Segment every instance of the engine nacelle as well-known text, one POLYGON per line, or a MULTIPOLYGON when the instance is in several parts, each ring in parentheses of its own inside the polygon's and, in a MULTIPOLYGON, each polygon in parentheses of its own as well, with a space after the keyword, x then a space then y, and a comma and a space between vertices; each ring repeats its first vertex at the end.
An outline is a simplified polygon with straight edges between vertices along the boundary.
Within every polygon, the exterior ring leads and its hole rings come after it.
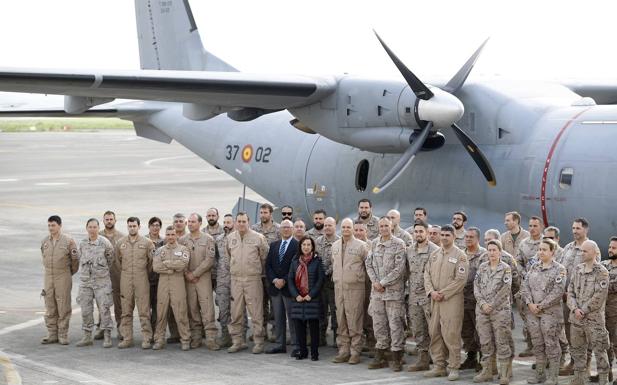
MULTIPOLYGON (((417 100, 413 92, 406 83, 394 80, 373 80, 345 76, 338 81, 337 91, 318 103, 308 106, 290 109, 291 113, 304 125, 325 137, 337 142, 346 144, 360 149, 380 153, 402 153, 409 145, 409 139, 414 130, 418 130, 425 125, 421 118, 423 110, 418 111, 417 106, 427 106, 425 116, 435 117, 438 109, 432 101, 417 100)), ((456 98, 440 90, 436 90, 436 99, 445 100, 447 108, 444 115, 449 120, 457 106, 448 97, 456 98)), ((440 141, 438 139, 430 145, 433 150, 440 141)), ((436 137, 438 126, 429 137, 436 137)))

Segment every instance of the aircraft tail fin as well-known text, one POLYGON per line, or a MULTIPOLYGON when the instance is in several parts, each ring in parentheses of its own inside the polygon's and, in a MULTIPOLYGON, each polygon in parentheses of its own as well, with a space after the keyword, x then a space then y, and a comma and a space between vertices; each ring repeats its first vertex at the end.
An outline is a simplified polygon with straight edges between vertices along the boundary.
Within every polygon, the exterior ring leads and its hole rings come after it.
POLYGON ((141 69, 168 70, 219 71, 229 72, 236 71, 236 69, 219 58, 204 49, 188 0, 135 0, 135 5, 141 69))

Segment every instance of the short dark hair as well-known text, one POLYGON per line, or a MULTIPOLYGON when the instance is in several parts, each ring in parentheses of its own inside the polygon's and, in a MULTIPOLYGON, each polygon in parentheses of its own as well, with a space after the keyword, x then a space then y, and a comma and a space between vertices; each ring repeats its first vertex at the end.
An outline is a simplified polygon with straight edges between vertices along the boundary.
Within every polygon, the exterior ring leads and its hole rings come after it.
POLYGON ((135 222, 139 225, 140 225, 140 221, 138 217, 129 217, 127 220, 127 225, 130 222, 135 222))
POLYGON ((223 216, 225 217, 232 217, 233 219, 233 215, 229 213, 228 213, 223 216))
POLYGON ((206 211, 213 210, 215 211, 217 216, 219 216, 219 212, 217 208, 213 207, 210 208, 206 211))
POLYGON ((235 217, 236 219, 240 216, 246 216, 248 221, 250 221, 250 218, 246 212, 242 211, 238 211, 235 217))
POLYGON ((271 213, 272 213, 274 209, 272 205, 268 203, 264 203, 260 205, 260 210, 262 209, 266 209, 271 213))
POLYGON ((284 205, 281 207, 281 210, 287 208, 291 209, 293 213, 293 207, 290 205, 286 205, 288 204, 284 205))
POLYGON ((417 211, 421 210, 426 217, 427 215, 427 210, 425 208, 421 207, 416 207, 414 210, 414 214, 417 211))
POLYGON ((60 216, 56 215, 53 215, 48 218, 48 222, 54 222, 58 224, 58 225, 62 225, 62 221, 60 216))
POLYGON ((326 211, 323 209, 318 209, 313 212, 313 216, 317 214, 323 214, 325 218, 327 215, 326 211))
POLYGON ((97 225, 98 226, 100 225, 98 219, 94 218, 89 218, 86 223, 86 226, 88 226, 90 222, 95 222, 97 225))
POLYGON ((165 230, 166 232, 169 231, 175 231, 175 230, 174 226, 170 225, 168 226, 167 226, 165 230))
POLYGON ((555 236, 559 238, 560 234, 560 231, 558 227, 554 226, 549 226, 544 229, 544 232, 549 231, 553 231, 555 235, 555 236))
POLYGON ((609 243, 614 241, 617 242, 617 236, 612 236, 609 241, 609 243))
POLYGON ((475 232, 478 239, 480 239, 481 233, 479 228, 477 227, 470 227, 466 229, 466 231, 470 231, 475 232))
POLYGON ((574 219, 573 223, 574 222, 576 222, 581 224, 583 228, 588 229, 589 227, 589 223, 585 218, 581 217, 574 219))
POLYGON ((456 211, 452 214, 454 215, 458 215, 457 214, 462 216, 463 217, 463 221, 466 222, 467 222, 468 219, 466 214, 464 213, 466 212, 460 211, 456 211))
POLYGON ((427 231, 429 226, 426 221, 421 220, 416 220, 413 227, 419 226, 424 227, 427 231))
POLYGON ((312 247, 312 251, 315 255, 316 253, 316 247, 315 242, 311 236, 305 235, 299 240, 298 245, 298 257, 299 257, 304 254, 303 253, 301 247, 302 243, 306 240, 310 240, 312 247))
POLYGON ((455 234, 455 230, 453 226, 449 224, 448 224, 441 226, 441 227, 440 231, 444 231, 451 232, 449 233, 455 234))
POLYGON ((372 208, 372 203, 370 199, 365 198, 358 200, 358 205, 359 207, 360 203, 368 203, 370 208, 371 206, 372 208))
POLYGON ((159 218, 155 216, 153 217, 151 217, 148 222, 148 226, 150 226, 154 224, 154 223, 158 223, 161 227, 162 225, 162 220, 159 218))
POLYGON ((116 218, 116 214, 112 211, 108 210, 109 211, 105 211, 103 215, 104 216, 111 215, 115 218, 114 219, 116 218))

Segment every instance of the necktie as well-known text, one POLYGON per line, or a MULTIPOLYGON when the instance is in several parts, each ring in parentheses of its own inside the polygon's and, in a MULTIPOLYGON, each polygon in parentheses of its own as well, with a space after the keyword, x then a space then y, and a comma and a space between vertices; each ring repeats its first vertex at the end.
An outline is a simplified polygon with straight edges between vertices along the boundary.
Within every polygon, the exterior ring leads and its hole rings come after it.
POLYGON ((288 241, 286 240, 284 240, 281 244, 279 251, 279 263, 282 263, 284 255, 286 251, 286 246, 288 241))

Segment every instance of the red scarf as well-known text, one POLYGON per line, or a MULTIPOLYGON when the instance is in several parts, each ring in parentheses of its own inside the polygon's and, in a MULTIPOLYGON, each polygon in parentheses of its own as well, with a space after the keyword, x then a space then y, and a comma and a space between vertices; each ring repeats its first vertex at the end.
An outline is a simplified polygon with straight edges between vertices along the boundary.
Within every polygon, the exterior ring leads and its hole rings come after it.
POLYGON ((299 263, 296 271, 295 282, 297 288, 299 293, 303 297, 307 295, 309 291, 308 276, 308 265, 311 261, 313 257, 313 253, 307 255, 301 255, 299 259, 299 263))

